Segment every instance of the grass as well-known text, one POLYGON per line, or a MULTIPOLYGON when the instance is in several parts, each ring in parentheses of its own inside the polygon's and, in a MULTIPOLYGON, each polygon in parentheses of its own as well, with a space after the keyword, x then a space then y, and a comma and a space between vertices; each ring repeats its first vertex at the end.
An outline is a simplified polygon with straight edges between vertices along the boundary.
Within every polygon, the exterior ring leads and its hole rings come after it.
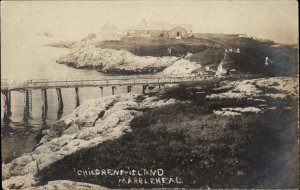
POLYGON ((107 41, 101 42, 95 46, 97 47, 108 48, 120 50, 127 50, 135 55, 142 56, 153 56, 157 57, 164 56, 182 56, 188 53, 197 53, 202 51, 207 48, 207 44, 201 40, 192 38, 178 40, 162 38, 140 38, 134 37, 136 38, 127 38, 121 41, 107 41), (168 48, 171 48, 171 54, 168 50, 168 48))
POLYGON ((224 48, 210 47, 205 50, 195 54, 188 58, 187 59, 191 61, 196 62, 202 65, 203 66, 209 66, 213 68, 214 69, 216 69, 218 65, 222 60, 224 56, 224 48))
MULTIPOLYGON (((214 115, 212 111, 221 107, 233 107, 254 106, 258 104, 248 99, 232 100, 205 100, 196 96, 195 94, 187 95, 191 89, 195 89, 200 84, 191 84, 171 89, 162 94, 162 98, 173 98, 190 101, 190 103, 177 103, 149 110, 142 115, 135 118, 131 123, 132 132, 125 134, 121 138, 105 142, 93 148, 70 155, 40 172, 39 176, 42 183, 57 179, 67 179, 92 183, 111 188, 152 187, 167 187, 202 188, 206 187, 217 188, 287 188, 287 186, 273 186, 271 178, 277 172, 265 172, 282 165, 273 166, 274 161, 271 155, 282 155, 283 147, 292 147, 295 143, 296 135, 281 135, 285 134, 295 134, 297 108, 294 100, 276 100, 264 97, 268 105, 278 106, 276 110, 267 111, 262 114, 247 114, 235 117, 214 115), (146 169, 163 168, 167 176, 179 176, 185 183, 178 185, 171 184, 162 186, 158 185, 120 185, 116 177, 107 176, 87 177, 83 178, 76 175, 74 169, 89 168, 135 169, 146 168, 146 169), (291 106, 293 110, 282 110, 286 106, 291 106)), ((206 93, 211 93, 214 87, 220 86, 221 79, 215 79, 211 81, 201 82, 201 88, 206 93)), ((288 185, 294 185, 290 180, 288 185)), ((144 98, 139 97, 139 102, 144 98)))

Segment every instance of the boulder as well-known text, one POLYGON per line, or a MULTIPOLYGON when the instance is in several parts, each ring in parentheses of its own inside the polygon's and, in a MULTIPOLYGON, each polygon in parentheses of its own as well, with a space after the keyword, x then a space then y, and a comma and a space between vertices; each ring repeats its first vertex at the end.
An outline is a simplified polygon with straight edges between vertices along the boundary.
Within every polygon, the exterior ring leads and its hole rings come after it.
POLYGON ((76 124, 75 124, 71 126, 64 131, 63 134, 73 134, 78 132, 79 130, 79 126, 76 124))

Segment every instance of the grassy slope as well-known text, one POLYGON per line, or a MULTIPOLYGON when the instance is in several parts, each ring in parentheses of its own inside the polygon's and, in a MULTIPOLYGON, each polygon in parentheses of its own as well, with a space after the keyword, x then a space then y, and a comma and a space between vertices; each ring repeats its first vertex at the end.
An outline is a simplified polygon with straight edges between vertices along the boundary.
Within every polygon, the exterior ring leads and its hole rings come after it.
POLYGON ((233 35, 212 35, 206 34, 208 35, 199 35, 198 38, 203 39, 210 40, 215 43, 219 43, 221 46, 221 48, 209 48, 202 52, 196 54, 189 58, 191 61, 195 61, 201 64, 207 65, 214 69, 215 69, 220 62, 217 61, 221 60, 224 56, 224 48, 240 48, 242 54, 229 54, 229 59, 231 59, 231 63, 228 67, 235 69, 241 73, 264 74, 276 76, 285 75, 293 75, 298 74, 298 70, 299 66, 298 61, 298 49, 293 47, 292 45, 282 45, 281 47, 273 48, 269 47, 275 42, 262 42, 249 38, 239 38, 233 35), (266 67, 264 65, 265 57, 269 57, 273 62, 270 66, 266 67))
POLYGON ((203 51, 195 54, 188 58, 187 59, 191 61, 196 62, 202 65, 204 69, 204 66, 208 66, 216 71, 217 67, 222 60, 224 56, 224 48, 210 47, 203 51))
MULTIPOLYGON (((131 124, 133 131, 115 140, 103 143, 96 147, 67 157, 41 172, 42 181, 58 179, 68 179, 93 183, 115 188, 119 187, 116 178, 102 177, 77 177, 74 172, 74 168, 106 168, 123 169, 129 167, 134 169, 145 168, 163 168, 167 175, 180 176, 184 182, 180 187, 196 188, 203 187, 241 188, 254 187, 258 188, 269 187, 292 187, 294 179, 284 176, 276 179, 276 175, 280 170, 281 165, 275 162, 275 155, 283 155, 285 150, 289 150, 295 145, 296 133, 296 116, 297 110, 295 100, 290 98, 286 100, 274 99, 267 97, 260 97, 266 100, 268 107, 277 106, 276 110, 270 110, 262 114, 245 114, 237 117, 227 116, 215 116, 212 111, 222 107, 236 107, 255 106, 261 104, 249 99, 213 100, 204 100, 205 94, 220 93, 227 89, 217 91, 212 89, 219 86, 221 79, 216 79, 208 82, 204 81, 197 84, 185 85, 169 89, 166 93, 162 94, 163 98, 174 98, 182 100, 190 100, 192 103, 179 103, 150 110, 143 115, 134 119, 131 124), (290 112, 282 109, 286 106, 292 106, 290 112), (196 94, 201 85, 202 94, 196 94)), ((269 89, 264 87, 263 91, 267 93, 269 89)), ((164 187, 173 187, 169 185, 164 187)), ((131 186, 122 186, 126 188, 131 186)))
POLYGON ((256 64, 264 64, 265 57, 269 57, 274 63, 269 67, 267 72, 274 75, 292 75, 298 73, 298 69, 299 65, 297 56, 298 54, 298 50, 292 46, 287 45, 283 45, 277 48, 273 48, 269 47, 272 43, 268 42, 259 42, 255 40, 251 39, 239 38, 230 40, 230 43, 236 46, 241 48, 243 54, 249 57, 254 60, 256 64))
POLYGON ((183 39, 179 40, 159 38, 127 38, 120 41, 106 41, 99 43, 96 47, 108 48, 122 50, 126 50, 136 55, 143 56, 180 56, 184 55, 189 52, 192 53, 196 53, 200 52, 204 50, 209 46, 213 45, 209 41, 197 39, 189 38, 191 39, 183 39), (172 48, 171 54, 168 52, 168 48, 172 48))

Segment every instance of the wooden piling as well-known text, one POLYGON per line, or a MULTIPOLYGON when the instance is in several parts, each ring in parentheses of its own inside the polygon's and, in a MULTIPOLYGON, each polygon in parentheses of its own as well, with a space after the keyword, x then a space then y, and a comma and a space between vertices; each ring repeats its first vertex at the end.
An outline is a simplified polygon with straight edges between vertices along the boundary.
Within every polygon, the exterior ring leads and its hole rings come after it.
POLYGON ((7 92, 5 91, 3 91, 1 92, 3 96, 4 106, 4 120, 7 119, 8 115, 7 114, 7 100, 8 96, 7 98, 7 92))
POLYGON ((145 94, 146 88, 147 90, 148 85, 143 85, 142 88, 143 86, 142 93, 145 94))
POLYGON ((28 90, 29 106, 29 112, 30 116, 32 112, 32 100, 33 102, 32 97, 32 90, 28 90))
POLYGON ((101 97, 103 97, 103 87, 99 87, 101 90, 101 97))
POLYGON ((158 78, 158 85, 160 91, 161 89, 160 78, 158 78))
POLYGON ((10 100, 8 99, 10 99, 8 91, 3 91, 2 94, 3 94, 4 106, 4 120, 8 119, 10 115, 9 116, 10 108, 10 103, 9 105, 10 100))
POLYGON ((63 108, 64 106, 62 97, 61 88, 56 88, 58 101, 58 110, 57 114, 58 118, 60 118, 63 112, 63 108))
POLYGON ((48 105, 47 94, 47 90, 45 89, 41 89, 42 93, 42 118, 45 119, 47 118, 48 105))
POLYGON ((11 91, 8 91, 7 98, 8 96, 7 101, 7 114, 9 118, 12 114, 11 109, 11 91))
POLYGON ((27 120, 30 115, 29 108, 29 94, 28 90, 25 90, 24 93, 24 112, 23 117, 24 115, 23 119, 26 120, 27 120))
POLYGON ((112 95, 115 95, 116 86, 112 86, 112 95))
POLYGON ((127 92, 130 93, 132 88, 132 86, 127 86, 127 92))
POLYGON ((75 89, 75 101, 76 107, 75 105, 76 109, 80 104, 79 94, 79 90, 77 86, 75 89))

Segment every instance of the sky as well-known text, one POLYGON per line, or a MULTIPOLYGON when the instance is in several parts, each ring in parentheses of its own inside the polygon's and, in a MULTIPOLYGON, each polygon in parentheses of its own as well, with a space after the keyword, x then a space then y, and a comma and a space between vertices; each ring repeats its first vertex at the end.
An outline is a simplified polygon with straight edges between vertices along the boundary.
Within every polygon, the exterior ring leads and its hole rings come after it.
POLYGON ((62 40, 79 40, 90 33, 97 32, 105 23, 109 22, 123 29, 129 28, 139 23, 143 19, 155 21, 167 21, 171 23, 183 23, 192 24, 194 32, 209 33, 246 34, 262 38, 274 40, 279 43, 298 43, 298 5, 297 1, 280 0, 274 1, 218 1, 213 1, 112 1, 83 1, 51 1, 44 1, 40 2, 30 1, 23 1, 19 2, 11 1, 1 2, 1 39, 7 39, 26 38, 26 36, 39 34, 47 32, 56 38, 62 40))

